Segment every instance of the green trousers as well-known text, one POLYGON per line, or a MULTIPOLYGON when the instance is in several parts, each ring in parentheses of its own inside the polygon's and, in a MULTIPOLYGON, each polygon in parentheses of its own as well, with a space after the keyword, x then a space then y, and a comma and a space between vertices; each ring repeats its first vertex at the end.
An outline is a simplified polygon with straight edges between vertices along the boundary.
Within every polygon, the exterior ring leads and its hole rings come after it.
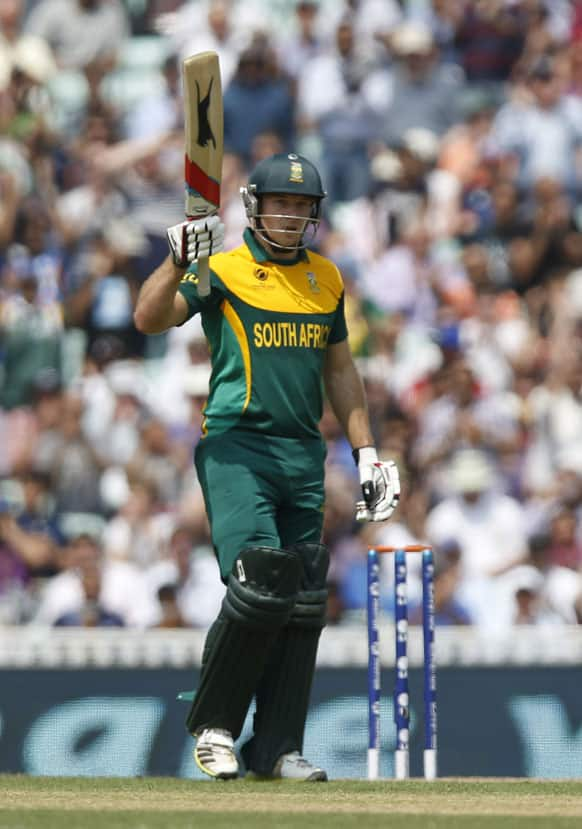
POLYGON ((218 559, 222 580, 226 581, 241 550, 250 546, 265 546, 287 548, 302 542, 318 543, 321 537, 324 505, 324 475, 325 445, 321 439, 300 439, 276 437, 250 431, 232 430, 224 434, 207 436, 200 441, 195 451, 195 465, 203 492, 211 529, 212 540, 218 559))

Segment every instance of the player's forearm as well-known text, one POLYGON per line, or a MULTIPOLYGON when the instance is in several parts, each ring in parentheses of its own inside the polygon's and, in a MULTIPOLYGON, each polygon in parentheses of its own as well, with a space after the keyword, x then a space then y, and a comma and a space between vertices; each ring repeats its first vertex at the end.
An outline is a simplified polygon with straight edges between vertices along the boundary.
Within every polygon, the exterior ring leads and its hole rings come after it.
POLYGON ((353 363, 352 363, 335 370, 328 368, 325 373, 325 388, 331 407, 352 447, 357 448, 374 445, 374 441, 370 426, 368 413, 362 381, 353 363))
POLYGON ((145 334, 156 334, 164 331, 182 321, 177 319, 175 305, 176 296, 179 284, 185 270, 175 265, 169 255, 162 263, 148 278, 142 286, 140 290, 134 313, 134 321, 137 328, 145 334))

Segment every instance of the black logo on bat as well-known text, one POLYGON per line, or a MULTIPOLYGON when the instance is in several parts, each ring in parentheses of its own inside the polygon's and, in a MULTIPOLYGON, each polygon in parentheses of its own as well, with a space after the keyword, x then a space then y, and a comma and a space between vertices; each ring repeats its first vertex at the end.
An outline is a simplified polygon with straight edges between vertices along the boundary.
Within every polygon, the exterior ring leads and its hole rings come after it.
POLYGON ((211 78, 208 92, 204 98, 200 99, 200 88, 197 80, 196 82, 197 94, 198 130, 197 144, 201 147, 206 147, 210 141, 216 149, 216 141, 211 128, 208 118, 208 111, 210 103, 210 98, 214 78, 211 78))

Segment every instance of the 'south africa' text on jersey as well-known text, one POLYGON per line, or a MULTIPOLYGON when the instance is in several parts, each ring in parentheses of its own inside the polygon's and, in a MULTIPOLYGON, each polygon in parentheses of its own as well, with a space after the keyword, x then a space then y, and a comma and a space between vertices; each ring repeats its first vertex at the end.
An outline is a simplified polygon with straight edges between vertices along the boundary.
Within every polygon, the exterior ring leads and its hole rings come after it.
POLYGON ((281 322, 255 323, 253 327, 254 347, 259 348, 269 348, 292 347, 325 349, 331 329, 329 325, 313 323, 281 322))

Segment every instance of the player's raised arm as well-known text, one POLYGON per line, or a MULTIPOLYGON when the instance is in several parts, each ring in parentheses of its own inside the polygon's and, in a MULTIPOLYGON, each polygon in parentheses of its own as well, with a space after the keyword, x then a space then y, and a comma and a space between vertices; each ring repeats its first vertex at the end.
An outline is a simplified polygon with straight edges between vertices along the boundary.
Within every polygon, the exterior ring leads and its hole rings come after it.
POLYGON ((137 329, 147 334, 156 334, 183 323, 191 314, 186 298, 178 291, 178 287, 185 273, 190 266, 222 250, 224 238, 224 225, 217 215, 196 222, 188 221, 182 222, 167 229, 167 236, 170 254, 145 282, 140 291, 134 314, 134 321, 137 329))
POLYGON ((184 322, 188 316, 188 306, 186 300, 178 291, 178 287, 186 269, 174 263, 172 257, 168 256, 161 264, 148 278, 141 287, 134 313, 134 322, 138 330, 146 334, 157 334, 184 322))

